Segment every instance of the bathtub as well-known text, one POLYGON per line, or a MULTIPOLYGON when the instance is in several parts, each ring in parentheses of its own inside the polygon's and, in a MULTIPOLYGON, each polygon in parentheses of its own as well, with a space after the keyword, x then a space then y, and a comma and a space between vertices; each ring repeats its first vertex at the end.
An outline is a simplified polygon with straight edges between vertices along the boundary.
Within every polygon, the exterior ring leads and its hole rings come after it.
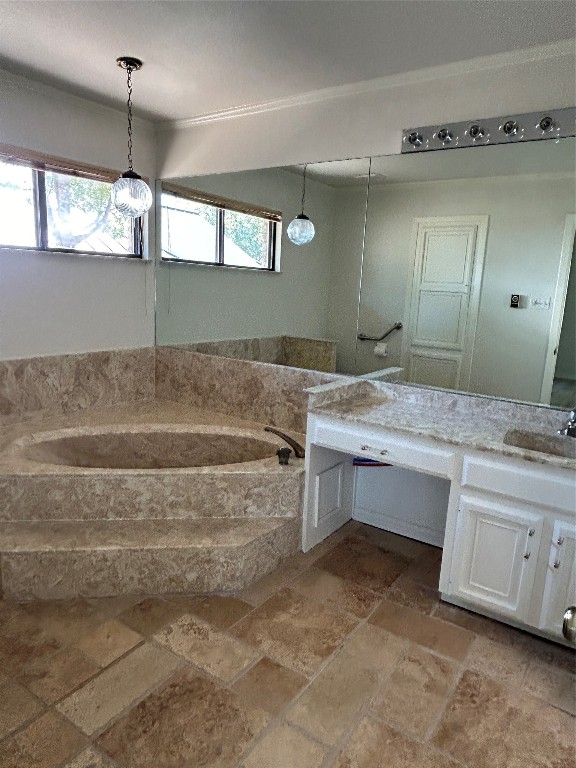
POLYGON ((286 443, 264 430, 201 424, 197 425, 148 423, 144 425, 125 424, 82 426, 50 431, 35 431, 15 441, 9 452, 9 471, 0 475, 0 519, 56 520, 61 519, 119 519, 260 516, 293 516, 301 507, 300 486, 303 480, 304 462, 293 458, 288 468, 279 466, 276 450, 286 443))
POLYGON ((103 428, 71 429, 33 435, 20 442, 23 457, 34 462, 81 468, 106 469, 138 469, 153 470, 230 465, 261 460, 274 457, 279 446, 278 440, 267 439, 267 432, 257 436, 252 432, 227 429, 221 426, 190 429, 184 425, 179 427, 170 424, 141 427, 125 425, 103 428))
MULTIPOLYGON (((249 427, 202 423, 165 423, 148 417, 145 423, 94 423, 47 430, 30 428, 0 453, 0 566, 5 599, 25 600, 132 595, 231 592, 243 589, 300 548, 305 461, 293 458, 288 466, 280 466, 275 451, 286 444, 277 436, 264 432, 264 425, 249 427)), ((162 416, 168 406, 158 406, 157 418, 162 416)))

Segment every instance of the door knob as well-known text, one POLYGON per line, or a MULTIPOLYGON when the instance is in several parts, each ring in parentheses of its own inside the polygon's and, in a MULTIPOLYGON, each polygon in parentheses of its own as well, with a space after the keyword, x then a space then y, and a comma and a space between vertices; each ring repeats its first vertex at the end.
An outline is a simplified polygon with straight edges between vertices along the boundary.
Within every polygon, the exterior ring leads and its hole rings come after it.
POLYGON ((576 643, 576 606, 572 606, 567 608, 564 614, 563 620, 562 631, 564 637, 573 644, 576 643))

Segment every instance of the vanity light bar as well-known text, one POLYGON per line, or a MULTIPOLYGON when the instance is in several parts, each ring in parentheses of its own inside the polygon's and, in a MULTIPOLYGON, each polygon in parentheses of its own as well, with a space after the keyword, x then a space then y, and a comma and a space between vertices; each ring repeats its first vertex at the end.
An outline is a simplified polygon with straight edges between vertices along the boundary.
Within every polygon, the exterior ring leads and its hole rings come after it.
POLYGON ((454 148, 528 141, 557 139, 576 135, 576 107, 558 109, 512 116, 485 118, 470 121, 407 129, 403 131, 401 153, 419 152, 454 148))

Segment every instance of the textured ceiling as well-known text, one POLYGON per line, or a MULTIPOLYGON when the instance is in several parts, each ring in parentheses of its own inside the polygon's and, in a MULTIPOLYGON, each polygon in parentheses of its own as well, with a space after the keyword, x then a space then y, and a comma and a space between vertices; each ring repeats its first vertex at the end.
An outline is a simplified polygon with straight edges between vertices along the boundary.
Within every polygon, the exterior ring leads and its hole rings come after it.
POLYGON ((321 0, 206 2, 142 0, 42 2, 17 0, 13 2, 0 1, 0 67, 115 107, 124 102, 125 74, 115 66, 116 57, 127 54, 143 58, 146 67, 134 76, 134 96, 138 114, 155 119, 175 120, 268 101, 424 68, 566 39, 575 36, 575 3, 556 0, 348 0, 341 2, 321 0))

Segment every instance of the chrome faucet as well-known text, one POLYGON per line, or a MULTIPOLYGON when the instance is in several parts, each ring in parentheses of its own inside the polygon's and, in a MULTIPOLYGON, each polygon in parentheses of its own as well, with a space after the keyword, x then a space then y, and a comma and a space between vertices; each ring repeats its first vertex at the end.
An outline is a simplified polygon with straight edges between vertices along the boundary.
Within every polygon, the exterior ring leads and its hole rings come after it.
POLYGON ((557 432, 560 435, 576 438, 576 409, 572 409, 569 414, 567 423, 557 432))
POLYGON ((305 450, 303 446, 290 437, 284 433, 270 426, 266 426, 264 431, 270 432, 278 436, 286 442, 294 451, 296 458, 305 458, 305 450))

